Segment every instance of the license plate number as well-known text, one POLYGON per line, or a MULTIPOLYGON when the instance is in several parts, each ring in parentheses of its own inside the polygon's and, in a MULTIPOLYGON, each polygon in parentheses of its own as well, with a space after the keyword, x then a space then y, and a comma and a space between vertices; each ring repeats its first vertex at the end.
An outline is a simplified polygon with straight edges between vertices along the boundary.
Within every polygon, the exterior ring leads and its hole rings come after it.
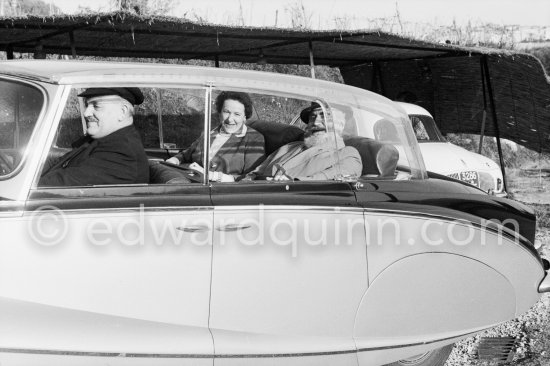
POLYGON ((460 180, 466 182, 475 186, 479 186, 479 182, 478 173, 475 171, 463 171, 465 172, 460 172, 460 180))

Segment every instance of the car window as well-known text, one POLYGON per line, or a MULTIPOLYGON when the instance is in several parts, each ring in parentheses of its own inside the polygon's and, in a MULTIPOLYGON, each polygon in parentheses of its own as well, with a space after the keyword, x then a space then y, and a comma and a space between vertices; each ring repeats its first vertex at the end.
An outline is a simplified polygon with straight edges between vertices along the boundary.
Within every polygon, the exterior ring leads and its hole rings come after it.
POLYGON ((295 125, 303 130, 308 125, 299 119, 299 112, 311 104, 311 100, 295 98, 288 96, 280 96, 267 94, 253 93, 248 93, 253 101, 254 113, 250 120, 257 120, 274 122, 276 123, 291 124, 295 125), (294 120, 298 117, 298 121, 294 120))
POLYGON ((71 149, 71 144, 75 141, 82 137, 85 131, 85 125, 81 116, 81 111, 79 101, 77 95, 81 90, 71 89, 67 102, 63 111, 54 142, 53 148, 61 152, 65 152, 71 149))
POLYGON ((20 164, 26 148, 28 144, 44 103, 44 97, 40 90, 29 85, 8 80, 0 80, 0 176, 5 176, 15 171, 20 164))
POLYGON ((418 141, 421 142, 445 142, 445 139, 437 127, 434 120, 431 116, 421 115, 409 115, 414 132, 418 141))
MULTIPOLYGON (((343 142, 337 143, 342 137, 344 122, 341 123, 337 139, 334 127, 334 117, 332 108, 324 101, 307 97, 300 98, 294 95, 286 95, 282 93, 256 92, 246 92, 253 104, 253 112, 246 122, 247 127, 262 133, 265 144, 265 151, 264 156, 258 163, 257 167, 243 176, 237 177, 236 180, 251 178, 259 183, 269 182, 280 179, 289 182, 297 182, 307 180, 323 181, 341 179, 347 171, 342 171, 341 166, 346 156, 338 151, 345 146, 343 142), (313 105, 318 106, 317 112, 320 116, 316 123, 318 131, 309 134, 307 129, 309 118, 313 105)), ((213 115, 212 120, 213 126, 221 122, 219 115, 213 115)), ((214 90, 213 99, 215 100, 221 91, 214 90)), ((352 148, 356 157, 359 162, 359 154, 352 148)))
MULTIPOLYGON (((140 87, 139 89, 143 95, 143 102, 133 108, 133 123, 143 146, 144 151, 149 163, 163 161, 179 151, 186 149, 201 136, 204 126, 205 120, 204 116, 206 88, 170 88, 140 87)), ((75 147, 81 146, 86 134, 86 121, 84 117, 85 98, 77 96, 89 88, 83 87, 71 89, 44 165, 43 174, 60 162, 68 157, 75 147)), ((196 177, 193 182, 201 182, 200 177, 196 177)), ((185 178, 177 180, 183 183, 188 182, 185 178)), ((161 183, 164 178, 154 183, 161 183)), ((138 184, 144 184, 143 179, 138 184)))
POLYGON ((134 123, 140 132, 145 149, 169 149, 174 150, 186 148, 202 134, 204 126, 205 88, 194 89, 178 88, 142 88, 145 99, 144 103, 137 108, 134 118, 134 123))
POLYGON ((423 123, 421 119, 417 117, 413 116, 410 117, 417 140, 422 141, 427 141, 429 140, 429 136, 423 123))
MULTIPOLYGON (((394 110, 386 112, 355 104, 345 104, 340 100, 334 101, 309 95, 303 96, 283 92, 202 87, 141 87, 144 101, 134 109, 133 123, 138 132, 150 166, 149 184, 183 184, 215 182, 232 184, 244 180, 251 179, 261 182, 276 180, 282 176, 290 181, 297 182, 306 180, 329 181, 339 180, 354 181, 358 179, 410 179, 415 177, 415 153, 410 151, 412 142, 416 143, 410 124, 404 124, 394 110), (234 92, 248 95, 252 111, 243 124, 247 127, 233 134, 225 131, 223 117, 218 114, 216 102, 221 94, 234 92), (320 128, 315 121, 315 131, 308 131, 309 115, 322 116, 320 128), (384 136, 380 131, 383 124, 391 127, 384 136), (210 129, 208 136, 203 136, 208 121, 210 129)), ((79 87, 71 91, 44 167, 51 167, 61 160, 84 134, 87 125, 83 116, 84 99, 77 96, 87 87, 79 87)))
MULTIPOLYGON (((140 133, 144 148, 152 151, 160 149, 182 149, 188 147, 202 132, 204 120, 204 105, 205 89, 199 89, 144 88, 140 88, 144 95, 144 102, 135 109, 134 124, 140 133)), ((85 132, 85 124, 81 113, 83 104, 82 98, 77 97, 86 88, 78 88, 71 91, 59 125, 54 145, 57 148, 66 150, 71 148, 71 144, 80 138, 85 132)))

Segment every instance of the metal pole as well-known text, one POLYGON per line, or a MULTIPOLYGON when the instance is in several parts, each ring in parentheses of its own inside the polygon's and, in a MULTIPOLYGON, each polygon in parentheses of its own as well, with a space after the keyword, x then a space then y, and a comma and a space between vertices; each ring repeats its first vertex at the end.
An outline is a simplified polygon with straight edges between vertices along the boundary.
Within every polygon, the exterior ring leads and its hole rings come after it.
POLYGON ((205 122, 203 132, 203 143, 205 148, 202 150, 206 153, 204 154, 202 163, 203 163, 204 172, 203 183, 208 183, 210 174, 209 170, 210 166, 210 140, 211 122, 212 124, 211 117, 212 99, 213 85, 209 84, 206 90, 204 110, 205 116, 205 122))
POLYGON ((314 59, 313 54, 313 45, 311 41, 309 41, 309 54, 310 62, 311 78, 315 79, 314 59))
POLYGON ((489 73, 489 69, 488 65, 487 56, 483 54, 482 60, 487 87, 490 100, 491 103, 492 115, 495 130, 495 134, 497 145, 501 170, 503 175, 503 187, 506 192, 507 190, 507 186, 506 175, 503 156, 502 151, 500 140, 500 133, 498 123, 495 103, 491 81, 489 73))

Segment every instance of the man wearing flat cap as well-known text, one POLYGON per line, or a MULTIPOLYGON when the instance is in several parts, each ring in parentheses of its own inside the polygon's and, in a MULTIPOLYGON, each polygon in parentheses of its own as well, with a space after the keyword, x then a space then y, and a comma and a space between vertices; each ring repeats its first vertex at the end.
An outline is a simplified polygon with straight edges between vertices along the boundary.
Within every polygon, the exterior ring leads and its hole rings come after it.
POLYGON ((304 135, 304 141, 292 142, 281 147, 269 156, 251 173, 245 179, 250 180, 258 177, 273 178, 273 180, 330 180, 339 177, 357 177, 361 175, 362 163, 359 152, 353 147, 345 146, 342 136, 345 120, 343 112, 333 108, 334 116, 334 123, 333 130, 326 125, 323 109, 320 104, 313 102, 310 106, 301 111, 300 117, 307 125, 304 135))
POLYGON ((144 99, 143 95, 139 88, 89 88, 77 96, 85 98, 85 106, 84 117, 86 121, 86 136, 75 145, 73 150, 62 157, 50 167, 46 166, 39 182, 39 186, 77 186, 94 185, 148 183, 149 177, 149 170, 148 161, 139 134, 133 125, 134 106, 142 103, 144 99))

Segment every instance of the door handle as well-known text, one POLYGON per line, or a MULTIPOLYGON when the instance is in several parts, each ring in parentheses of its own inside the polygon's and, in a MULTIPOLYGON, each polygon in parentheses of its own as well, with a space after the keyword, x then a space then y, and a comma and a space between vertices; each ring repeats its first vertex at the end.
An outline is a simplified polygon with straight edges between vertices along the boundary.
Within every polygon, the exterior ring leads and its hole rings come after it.
POLYGON ((229 224, 224 226, 216 228, 216 230, 221 231, 231 232, 240 230, 244 230, 249 228, 252 226, 250 225, 245 225, 233 224, 229 224))
POLYGON ((206 225, 191 225, 189 226, 181 227, 177 227, 176 229, 181 231, 193 233, 196 232, 203 232, 208 231, 211 229, 206 225))

